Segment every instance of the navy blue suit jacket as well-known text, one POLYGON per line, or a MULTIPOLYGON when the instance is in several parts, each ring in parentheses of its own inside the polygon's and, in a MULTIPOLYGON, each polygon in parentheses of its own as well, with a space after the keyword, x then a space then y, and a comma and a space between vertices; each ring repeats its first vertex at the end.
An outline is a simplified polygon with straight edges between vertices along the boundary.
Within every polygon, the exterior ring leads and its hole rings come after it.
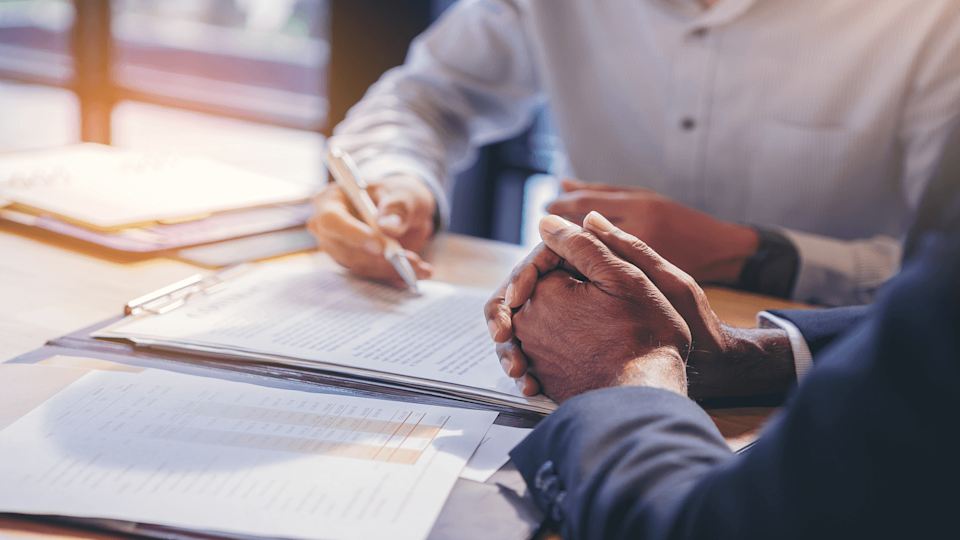
POLYGON ((800 538, 937 537, 956 528, 953 512, 959 504, 960 468, 956 443, 960 414, 960 235, 934 235, 926 240, 859 325, 822 351, 812 372, 789 401, 782 416, 746 455, 732 455, 712 421, 695 402, 670 392, 649 388, 615 388, 590 392, 567 401, 510 454, 539 504, 567 539, 668 538, 800 538))

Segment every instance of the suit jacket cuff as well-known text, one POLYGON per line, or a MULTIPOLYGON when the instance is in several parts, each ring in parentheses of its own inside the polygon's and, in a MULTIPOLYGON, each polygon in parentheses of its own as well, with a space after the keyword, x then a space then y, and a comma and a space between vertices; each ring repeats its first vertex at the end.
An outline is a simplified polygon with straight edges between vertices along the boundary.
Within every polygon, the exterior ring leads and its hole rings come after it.
POLYGON ((812 354, 800 330, 790 321, 777 316, 767 311, 764 311, 757 314, 757 326, 763 328, 771 328, 778 327, 782 329, 787 333, 793 355, 797 382, 799 384, 803 381, 813 366, 812 354))
POLYGON ((811 355, 816 359, 824 349, 843 335, 866 319, 870 306, 848 306, 838 308, 807 310, 770 310, 766 312, 795 327, 801 335, 811 355))

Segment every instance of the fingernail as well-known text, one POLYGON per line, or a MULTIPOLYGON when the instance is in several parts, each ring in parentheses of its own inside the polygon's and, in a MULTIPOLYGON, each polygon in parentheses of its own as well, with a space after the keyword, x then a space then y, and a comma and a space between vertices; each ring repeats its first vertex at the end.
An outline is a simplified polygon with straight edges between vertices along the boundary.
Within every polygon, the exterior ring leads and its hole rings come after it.
POLYGON ((516 379, 516 384, 521 393, 523 393, 525 388, 525 375, 516 379))
POLYGON ((369 252, 373 254, 381 254, 383 250, 378 242, 371 240, 367 240, 362 246, 369 252))
POLYGON ((508 359, 501 359, 500 361, 502 368, 507 375, 509 376, 510 373, 512 369, 512 362, 508 359))
POLYGON ((515 287, 511 282, 507 287, 505 293, 505 301, 508 306, 512 306, 514 300, 515 294, 515 287))
POLYGON ((499 328, 495 321, 490 320, 488 324, 488 329, 492 339, 496 341, 499 331, 499 328))
POLYGON ((556 215, 548 215, 542 219, 540 225, 542 229, 551 234, 553 234, 566 227, 573 225, 572 223, 556 215))
POLYGON ((590 211, 586 217, 585 221, 589 222, 592 228, 604 233, 608 233, 615 229, 614 225, 612 223, 599 213, 595 211, 590 211))
POLYGON ((379 218, 378 223, 380 227, 395 229, 400 227, 402 223, 400 216, 396 214, 388 214, 379 218))

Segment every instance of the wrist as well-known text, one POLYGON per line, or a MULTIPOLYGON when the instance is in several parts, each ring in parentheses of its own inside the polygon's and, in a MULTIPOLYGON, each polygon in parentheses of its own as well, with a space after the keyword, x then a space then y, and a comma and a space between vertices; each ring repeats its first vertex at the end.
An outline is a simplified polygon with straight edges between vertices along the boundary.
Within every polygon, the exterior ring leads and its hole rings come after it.
POLYGON ((757 251, 760 245, 760 236, 757 230, 749 226, 732 223, 723 223, 725 229, 722 233, 724 240, 721 250, 700 280, 711 282, 731 285, 736 283, 746 263, 757 251))
POLYGON ((776 231, 760 228, 754 228, 759 238, 758 246, 753 254, 744 263, 736 280, 736 285, 739 289, 771 296, 791 298, 799 268, 799 252, 790 239, 776 231))
POLYGON ((643 386, 664 389, 687 397, 687 383, 685 362, 678 349, 674 347, 661 347, 625 364, 616 377, 616 382, 611 386, 643 386))
POLYGON ((795 380, 795 369, 788 335, 783 329, 739 328, 721 325, 722 345, 717 353, 692 354, 688 364, 689 394, 696 399, 780 395, 785 394, 795 380))

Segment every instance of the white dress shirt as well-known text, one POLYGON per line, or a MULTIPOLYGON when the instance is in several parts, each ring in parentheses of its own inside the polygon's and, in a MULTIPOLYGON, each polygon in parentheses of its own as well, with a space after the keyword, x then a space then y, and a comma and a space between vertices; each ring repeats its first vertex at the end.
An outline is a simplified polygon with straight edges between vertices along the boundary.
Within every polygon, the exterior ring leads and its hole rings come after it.
POLYGON ((332 142, 351 152, 368 179, 399 172, 419 176, 432 188, 445 214, 450 176, 472 160, 474 147, 513 135, 526 127, 540 106, 548 106, 569 159, 570 174, 585 181, 649 188, 723 220, 780 228, 798 247, 801 261, 793 298, 827 304, 870 302, 875 289, 898 268, 901 237, 960 113, 960 3, 956 0, 723 0, 705 10, 694 0, 461 0, 412 45, 405 64, 386 73, 336 129, 332 142))

